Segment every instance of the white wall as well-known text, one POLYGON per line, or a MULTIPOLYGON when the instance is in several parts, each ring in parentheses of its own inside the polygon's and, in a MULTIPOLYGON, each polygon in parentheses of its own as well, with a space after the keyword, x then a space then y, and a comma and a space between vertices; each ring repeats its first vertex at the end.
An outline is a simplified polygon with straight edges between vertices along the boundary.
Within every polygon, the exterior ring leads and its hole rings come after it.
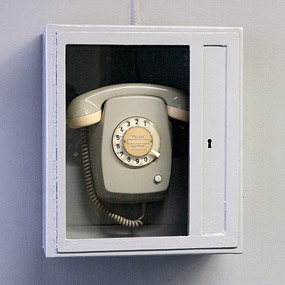
POLYGON ((285 284, 285 246, 283 241, 285 232, 284 204, 285 166, 285 90, 285 40, 284 1, 206 0, 155 0, 84 0, 80 1, 68 0, 28 0, 24 1, 2 0, 0 4, 0 144, 1 148, 0 173, 0 284, 184 284, 285 284), (243 26, 245 30, 244 47, 244 254, 240 255, 100 258, 83 258, 45 259, 41 246, 41 64, 41 34, 46 23, 93 24, 129 24, 132 22, 142 25, 184 25, 243 26))

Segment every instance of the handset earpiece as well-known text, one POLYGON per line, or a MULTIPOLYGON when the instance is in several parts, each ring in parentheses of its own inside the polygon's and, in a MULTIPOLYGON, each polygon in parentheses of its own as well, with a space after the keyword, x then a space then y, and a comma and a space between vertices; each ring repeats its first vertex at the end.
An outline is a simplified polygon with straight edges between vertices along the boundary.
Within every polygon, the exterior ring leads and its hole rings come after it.
POLYGON ((159 97, 163 99, 167 106, 167 110, 169 117, 179 120, 187 122, 189 121, 189 114, 188 109, 189 101, 187 96, 182 92, 174 88, 160 85, 136 83, 127 83, 123 84, 118 84, 100 88, 86 93, 79 96, 72 101, 68 107, 67 112, 67 123, 70 128, 79 128, 89 126, 100 122, 102 111, 101 111, 103 103, 110 98, 115 97, 133 95, 143 95, 159 97))
POLYGON ((72 128, 80 128, 92 125, 97 123, 101 121, 101 116, 102 112, 100 107, 93 103, 94 99, 97 99, 93 96, 96 91, 93 91, 86 93, 79 96, 72 100, 72 101, 69 105, 67 110, 66 121, 69 127, 72 128), (90 98, 94 98, 91 101, 90 98))

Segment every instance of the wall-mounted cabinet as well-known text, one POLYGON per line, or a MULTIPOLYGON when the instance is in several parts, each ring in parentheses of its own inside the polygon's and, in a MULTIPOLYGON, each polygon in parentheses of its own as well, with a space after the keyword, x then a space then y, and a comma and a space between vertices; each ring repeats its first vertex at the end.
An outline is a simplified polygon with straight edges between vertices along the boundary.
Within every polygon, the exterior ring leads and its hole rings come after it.
POLYGON ((74 256, 223 253, 241 253, 242 249, 242 80, 242 28, 109 26, 87 26, 47 25, 43 42, 43 89, 44 93, 43 108, 43 246, 47 257, 74 256))

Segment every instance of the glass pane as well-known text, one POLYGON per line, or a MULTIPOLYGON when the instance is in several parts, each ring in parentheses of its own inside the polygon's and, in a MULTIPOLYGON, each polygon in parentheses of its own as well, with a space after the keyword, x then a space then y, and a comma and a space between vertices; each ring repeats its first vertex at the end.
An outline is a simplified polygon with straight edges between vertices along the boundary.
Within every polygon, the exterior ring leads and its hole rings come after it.
POLYGON ((150 236, 179 236, 188 234, 188 169, 189 123, 185 121, 185 115, 189 109, 188 105, 189 95, 189 46, 130 46, 108 45, 67 45, 66 50, 66 107, 70 106, 71 101, 78 97, 78 101, 68 112, 77 118, 82 116, 83 120, 68 120, 69 124, 84 124, 79 128, 66 127, 66 180, 67 238, 133 237, 150 236), (132 84, 129 89, 127 85, 122 85, 123 91, 113 91, 119 89, 115 84, 132 84), (159 88, 158 85, 176 88, 166 92, 163 87, 159 88), (134 83, 148 84, 135 88, 134 83), (84 94, 90 91, 94 91, 89 97, 84 94), (91 126, 85 126, 90 119, 91 126))

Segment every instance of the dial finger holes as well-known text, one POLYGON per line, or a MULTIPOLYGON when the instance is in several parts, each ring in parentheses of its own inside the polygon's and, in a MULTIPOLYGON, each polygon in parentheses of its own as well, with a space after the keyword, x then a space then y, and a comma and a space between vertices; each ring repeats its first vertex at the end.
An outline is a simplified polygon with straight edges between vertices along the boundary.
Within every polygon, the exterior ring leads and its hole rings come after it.
POLYGON ((123 163, 131 167, 144 167, 151 163, 154 160, 158 158, 158 156, 153 155, 153 151, 159 151, 160 145, 160 137, 153 122, 143 117, 136 117, 130 117, 120 122, 115 128, 112 137, 112 146, 114 153, 119 160, 123 163))

